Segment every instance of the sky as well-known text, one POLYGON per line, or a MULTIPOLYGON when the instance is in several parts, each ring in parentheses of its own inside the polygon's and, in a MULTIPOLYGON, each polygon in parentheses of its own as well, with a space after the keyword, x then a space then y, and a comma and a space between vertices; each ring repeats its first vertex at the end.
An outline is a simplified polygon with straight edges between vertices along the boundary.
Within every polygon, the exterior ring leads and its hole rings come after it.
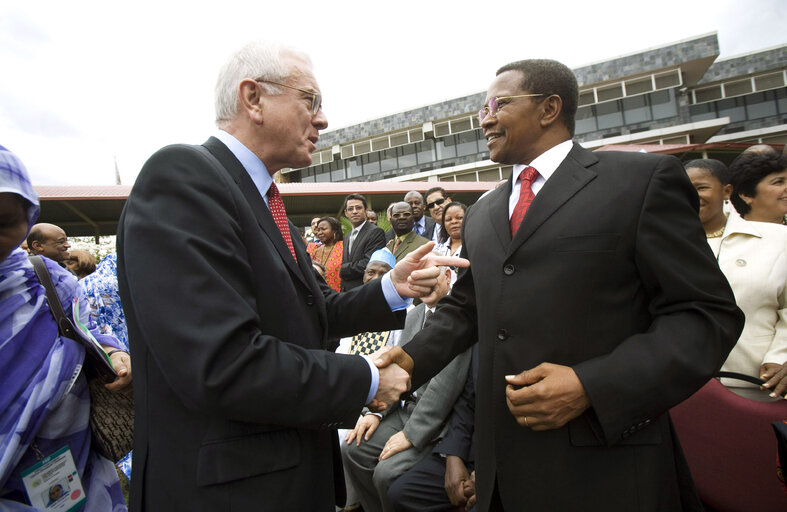
POLYGON ((278 2, 265 1, 139 0, 133 2, 44 0, 20 2, 0 0, 0 144, 17 153, 27 166, 35 185, 114 185, 116 164, 123 183, 130 186, 147 158, 159 148, 172 143, 203 143, 214 131, 213 89, 218 70, 230 54, 250 40, 266 39, 292 46, 311 55, 330 130, 485 90, 500 65, 525 58, 552 58, 574 68, 713 32, 718 34, 721 59, 786 44, 787 1, 781 0, 664 0, 643 2, 599 0, 537 2, 500 0, 493 2, 402 0, 396 2, 291 0, 278 2))

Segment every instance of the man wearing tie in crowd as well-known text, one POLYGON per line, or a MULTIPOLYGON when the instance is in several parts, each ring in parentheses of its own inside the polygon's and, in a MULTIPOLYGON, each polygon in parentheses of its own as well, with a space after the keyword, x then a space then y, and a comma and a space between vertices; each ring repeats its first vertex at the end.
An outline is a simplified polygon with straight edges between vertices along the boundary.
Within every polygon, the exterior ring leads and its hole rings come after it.
POLYGON ((394 348, 377 359, 381 367, 393 360, 412 373, 411 387, 416 388, 478 339, 480 351, 476 409, 476 486, 478 510, 580 510, 633 511, 702 510, 667 411, 701 387, 721 365, 741 331, 743 319, 709 249, 697 217, 698 199, 677 158, 636 153, 590 152, 572 142, 579 87, 571 70, 554 60, 526 60, 503 66, 490 86, 479 118, 493 161, 514 167, 512 178, 470 207, 463 223, 462 252, 472 266, 461 273, 450 295, 442 300, 430 322, 407 346, 394 348))
POLYGON ((458 258, 448 261, 418 250, 381 279, 348 292, 337 293, 316 277, 297 228, 288 222, 282 199, 271 175, 283 168, 309 166, 320 132, 329 124, 321 108, 320 90, 307 55, 270 44, 251 43, 234 54, 222 68, 216 86, 216 134, 201 146, 173 145, 160 150, 147 161, 139 175, 121 216, 118 234, 119 282, 135 365, 135 431, 131 502, 133 511, 304 510, 333 511, 343 489, 335 427, 353 425, 363 405, 395 400, 406 388, 408 375, 398 367, 378 371, 364 356, 335 354, 325 350, 328 339, 370 330, 402 327, 407 298, 429 294, 437 281, 438 265, 464 264, 458 258))

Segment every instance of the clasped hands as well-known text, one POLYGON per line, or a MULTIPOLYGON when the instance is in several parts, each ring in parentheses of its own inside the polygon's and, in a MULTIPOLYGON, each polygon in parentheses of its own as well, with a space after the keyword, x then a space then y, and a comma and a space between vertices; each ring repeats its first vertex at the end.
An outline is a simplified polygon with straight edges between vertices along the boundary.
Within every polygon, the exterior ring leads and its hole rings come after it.
MULTIPOLYGON (((463 258, 439 255, 431 252, 434 246, 434 242, 430 242, 409 253, 406 257, 396 264, 390 274, 392 283, 400 297, 423 297, 432 293, 437 283, 437 279, 440 273, 439 266, 469 267, 469 261, 463 258)), ((378 391, 373 401, 367 404, 370 410, 378 412, 385 409, 391 404, 400 399, 401 395, 409 389, 413 365, 411 358, 398 347, 394 357, 383 362, 379 359, 380 355, 391 349, 391 347, 385 347, 374 355, 375 363, 380 370, 380 377, 378 391)))

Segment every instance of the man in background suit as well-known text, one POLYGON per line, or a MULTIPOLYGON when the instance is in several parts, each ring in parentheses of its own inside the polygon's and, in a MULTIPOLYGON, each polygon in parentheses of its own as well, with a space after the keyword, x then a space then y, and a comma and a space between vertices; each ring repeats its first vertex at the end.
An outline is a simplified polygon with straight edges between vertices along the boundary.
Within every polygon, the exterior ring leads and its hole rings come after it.
POLYGON ((387 243, 386 248, 392 252, 396 258, 397 262, 401 261, 406 255, 430 241, 417 234, 414 229, 414 217, 412 212, 412 208, 407 202, 400 202, 393 205, 391 217, 391 223, 395 236, 387 243))
POLYGON ((342 285, 342 291, 350 290, 359 286, 363 283, 363 277, 366 266, 371 256, 375 251, 385 247, 385 232, 367 219, 368 206, 366 198, 360 194, 350 194, 345 198, 344 213, 354 228, 347 234, 343 249, 343 256, 340 274, 342 285))
POLYGON ((510 181, 479 200, 463 219, 463 252, 473 265, 461 275, 427 326, 404 348, 394 348, 377 359, 380 366, 394 360, 413 372, 412 387, 418 386, 478 339, 480 345, 476 409, 476 487, 479 510, 570 510, 649 511, 702 509, 667 411, 699 389, 719 368, 741 332, 743 317, 709 249, 697 217, 698 199, 678 160, 669 156, 610 152, 592 153, 571 142, 578 99, 577 79, 566 66, 550 60, 527 60, 503 66, 489 88, 479 118, 493 161, 515 167, 510 181))
MULTIPOLYGON (((435 220, 428 216, 424 216, 425 210, 425 205, 423 196, 419 191, 411 190, 404 197, 404 202, 407 202, 412 207, 414 222, 413 230, 419 235, 430 240, 433 238, 435 226, 435 220)), ((386 243, 394 238, 394 232, 392 228, 386 232, 386 243)))
POLYGON ((327 339, 374 329, 399 328, 404 319, 402 296, 429 294, 439 273, 433 264, 454 264, 417 252, 381 279, 347 293, 335 293, 317 278, 296 227, 287 221, 282 199, 271 175, 283 168, 308 166, 320 132, 328 123, 321 109, 321 96, 308 56, 269 44, 251 43, 234 54, 222 68, 216 86, 216 117, 219 131, 202 146, 174 145, 160 150, 145 163, 125 206, 118 229, 119 287, 128 325, 135 370, 135 431, 131 506, 133 511, 304 510, 333 511, 343 489, 335 427, 354 422, 364 404, 396 399, 407 384, 407 373, 394 367, 392 372, 376 371, 365 357, 326 352, 327 339))

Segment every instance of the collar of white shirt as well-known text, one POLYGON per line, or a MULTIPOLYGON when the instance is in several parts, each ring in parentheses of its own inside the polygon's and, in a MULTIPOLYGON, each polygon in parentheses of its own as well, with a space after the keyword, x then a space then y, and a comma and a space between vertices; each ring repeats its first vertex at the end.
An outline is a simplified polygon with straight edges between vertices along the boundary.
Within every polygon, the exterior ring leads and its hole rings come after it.
MULTIPOLYGON (((543 153, 533 160, 529 165, 535 168, 539 174, 538 178, 532 184, 531 189, 536 196, 546 182, 560 165, 567 156, 573 146, 573 140, 567 140, 554 146, 543 153)), ((521 182, 519 175, 523 169, 528 166, 521 164, 517 164, 513 166, 513 172, 512 179, 515 180, 509 200, 509 219, 519 199, 521 182)))
POLYGON ((235 137, 227 132, 219 129, 215 134, 215 137, 225 144, 230 151, 239 161, 249 175, 264 200, 267 205, 268 203, 267 193, 273 180, 265 165, 257 156, 235 137))

